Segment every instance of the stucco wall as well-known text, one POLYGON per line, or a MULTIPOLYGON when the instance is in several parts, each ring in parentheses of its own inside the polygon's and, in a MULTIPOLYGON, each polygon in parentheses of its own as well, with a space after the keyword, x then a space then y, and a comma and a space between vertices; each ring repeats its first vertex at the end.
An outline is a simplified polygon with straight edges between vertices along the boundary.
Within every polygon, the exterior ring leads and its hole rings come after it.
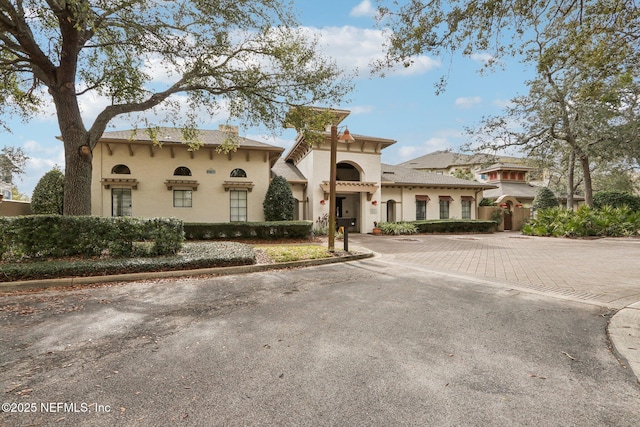
POLYGON ((4 200, 0 202, 0 216, 14 216, 31 215, 31 207, 30 202, 19 201, 11 200, 4 200))
MULTIPOLYGON (((176 217, 188 222, 228 222, 230 218, 230 194, 223 186, 224 181, 250 182, 254 184, 252 190, 247 192, 247 221, 262 221, 264 217, 262 204, 270 181, 270 164, 264 153, 257 150, 247 150, 240 148, 236 153, 219 154, 208 147, 202 148, 191 155, 186 146, 174 146, 173 155, 166 143, 162 148, 154 147, 152 158, 149 144, 132 145, 133 155, 129 152, 129 147, 125 144, 110 143, 111 156, 104 144, 98 144, 94 152, 92 191, 92 214, 100 216, 111 216, 111 189, 105 189, 101 182, 102 178, 122 178, 138 180, 137 189, 132 189, 132 215, 136 217, 153 217, 157 216, 176 217), (165 181, 177 179, 194 180, 198 182, 197 190, 192 192, 192 207, 173 207, 173 191, 167 188, 165 181), (112 168, 119 163, 129 167, 131 175, 111 174, 112 168), (189 168, 193 176, 173 176, 174 170, 182 166, 189 168), (230 178, 230 172, 236 168, 242 168, 246 173, 248 178, 230 178)), ((174 189, 189 189, 177 185, 174 189)))
MULTIPOLYGON (((462 219, 462 196, 468 196, 475 197, 475 190, 445 189, 442 188, 385 186, 382 191, 383 206, 381 217, 383 221, 386 220, 386 207, 389 200, 394 200, 396 203, 396 221, 416 221, 416 196, 427 196, 431 199, 427 203, 426 219, 440 219, 440 215, 439 196, 449 196, 453 198, 449 206, 449 219, 462 219)), ((476 219, 476 201, 471 201, 471 219, 476 219)))

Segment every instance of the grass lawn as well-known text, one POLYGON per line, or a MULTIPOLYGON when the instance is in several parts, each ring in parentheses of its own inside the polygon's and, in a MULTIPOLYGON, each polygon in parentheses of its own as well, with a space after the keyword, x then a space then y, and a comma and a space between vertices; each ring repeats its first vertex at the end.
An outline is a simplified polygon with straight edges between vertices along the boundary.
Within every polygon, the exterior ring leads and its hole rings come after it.
POLYGON ((256 249, 264 252, 269 258, 275 262, 286 262, 304 260, 326 258, 334 256, 333 254, 328 251, 327 247, 317 245, 310 244, 306 245, 256 245, 256 249))

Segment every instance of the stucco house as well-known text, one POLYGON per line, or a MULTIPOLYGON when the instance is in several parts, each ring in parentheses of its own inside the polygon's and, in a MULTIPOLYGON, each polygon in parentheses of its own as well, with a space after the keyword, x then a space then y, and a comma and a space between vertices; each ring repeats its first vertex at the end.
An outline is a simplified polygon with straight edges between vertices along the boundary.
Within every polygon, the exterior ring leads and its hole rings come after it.
MULTIPOLYGON (((95 147, 93 155, 92 214, 100 216, 173 216, 189 222, 263 221, 263 200, 273 174, 284 176, 290 184, 296 203, 295 219, 316 221, 329 213, 330 133, 328 129, 323 140, 310 146, 300 134, 286 155, 283 148, 240 137, 234 128, 226 128, 200 131, 198 139, 203 145, 197 150, 191 150, 183 142, 182 131, 171 128, 161 128, 157 135, 160 147, 143 131, 126 131, 106 132, 95 147), (220 154, 217 149, 231 134, 239 144, 236 152, 220 154)), ((449 218, 477 218, 477 207, 484 190, 495 188, 494 185, 459 179, 381 163, 381 151, 393 144, 394 140, 351 133, 355 141, 337 144, 337 216, 355 218, 356 225, 352 231, 371 232, 375 222, 449 218)))
POLYGON ((269 185, 272 167, 285 149, 238 136, 236 128, 225 127, 220 130, 201 130, 197 139, 203 144, 198 150, 190 150, 179 128, 160 128, 157 134, 158 146, 144 130, 105 132, 93 151, 92 201, 92 214, 99 216, 129 216, 144 217, 167 216, 180 218, 188 222, 263 221, 262 203, 269 185), (217 150, 228 137, 235 138, 239 145, 237 151, 222 155, 217 150))

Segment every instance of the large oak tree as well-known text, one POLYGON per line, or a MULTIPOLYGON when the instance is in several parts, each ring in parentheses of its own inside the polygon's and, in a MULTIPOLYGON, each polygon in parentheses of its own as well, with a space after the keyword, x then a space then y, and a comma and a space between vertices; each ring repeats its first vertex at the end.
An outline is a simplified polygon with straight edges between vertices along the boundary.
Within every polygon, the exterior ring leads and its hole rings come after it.
POLYGON ((0 106, 2 114, 14 113, 29 116, 49 101, 54 104, 65 152, 64 214, 73 215, 90 214, 91 164, 93 148, 111 120, 118 116, 142 112, 157 107, 183 109, 173 117, 179 117, 189 143, 197 149, 197 113, 204 108, 213 115, 223 109, 246 126, 260 124, 274 130, 282 127, 291 106, 338 103, 351 86, 333 63, 317 53, 315 42, 298 27, 288 3, 284 0, 0 0, 0 106), (91 123, 84 123, 79 99, 96 95, 108 98, 110 102, 91 123))
POLYGON ((450 54, 460 51, 464 54, 482 53, 490 55, 489 67, 500 64, 503 58, 517 56, 536 70, 536 76, 528 83, 530 95, 516 98, 506 117, 486 119, 483 130, 487 130, 485 141, 479 148, 499 149, 515 145, 524 147, 526 152, 548 155, 565 155, 568 171, 568 204, 575 186, 572 178, 574 159, 581 165, 586 203, 593 205, 590 172, 593 158, 619 159, 633 157, 637 163, 638 141, 638 83, 640 76, 640 10, 633 0, 449 0, 410 0, 403 2, 380 0, 381 23, 393 29, 385 60, 379 63, 380 67, 391 66, 399 62, 411 67, 411 58, 419 53, 450 54))

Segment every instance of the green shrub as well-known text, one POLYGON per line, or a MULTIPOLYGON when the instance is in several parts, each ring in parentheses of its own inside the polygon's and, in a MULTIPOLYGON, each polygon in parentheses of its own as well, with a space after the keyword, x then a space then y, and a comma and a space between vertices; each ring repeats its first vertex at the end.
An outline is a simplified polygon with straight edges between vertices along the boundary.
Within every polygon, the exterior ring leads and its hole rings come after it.
POLYGON ((56 168, 46 173, 38 182, 34 189, 31 201, 31 209, 34 214, 56 214, 63 215, 63 209, 64 181, 64 175, 59 169, 56 168))
POLYGON ((264 215, 266 221, 292 221, 294 218, 295 200, 288 182, 284 177, 276 175, 272 180, 269 186, 263 203, 264 215))
POLYGON ((411 222, 416 226, 418 233, 490 233, 495 231, 496 226, 496 222, 489 220, 474 220, 452 219, 446 220, 427 220, 411 222))
POLYGON ((496 206, 495 200, 484 198, 479 202, 479 206, 496 206))
POLYGON ((594 208, 600 209, 606 206, 617 207, 627 206, 634 211, 640 211, 640 196, 638 196, 628 192, 618 191, 601 191, 594 194, 593 198, 594 208))
POLYGON ((587 206, 582 206, 576 211, 560 208, 553 208, 540 210, 535 218, 530 220, 522 229, 523 234, 539 236, 564 237, 586 237, 590 236, 617 237, 635 235, 640 231, 640 211, 634 211, 626 206, 614 208, 610 206, 606 206, 600 209, 592 209, 587 206))
POLYGON ((413 223, 405 222, 384 222, 377 225, 382 230, 383 234, 402 235, 410 234, 414 234, 418 231, 416 227, 413 223))
POLYGON ((540 187, 534 199, 532 206, 535 210, 545 209, 549 208, 558 207, 559 203, 557 199, 552 190, 546 187, 540 187))
POLYGON ((187 240, 241 239, 267 239, 294 238, 305 239, 311 236, 313 223, 310 221, 279 221, 275 222, 251 222, 217 223, 188 223, 184 224, 185 236, 187 240))
POLYGON ((88 216, 32 215, 30 216, 12 217, 7 219, 3 228, 3 242, 0 246, 2 254, 13 259, 51 257, 56 258, 70 256, 97 256, 107 252, 112 256, 125 257, 134 255, 134 242, 152 242, 148 255, 162 255, 175 254, 180 250, 184 237, 182 220, 157 218, 153 219, 133 218, 105 218, 88 216))

